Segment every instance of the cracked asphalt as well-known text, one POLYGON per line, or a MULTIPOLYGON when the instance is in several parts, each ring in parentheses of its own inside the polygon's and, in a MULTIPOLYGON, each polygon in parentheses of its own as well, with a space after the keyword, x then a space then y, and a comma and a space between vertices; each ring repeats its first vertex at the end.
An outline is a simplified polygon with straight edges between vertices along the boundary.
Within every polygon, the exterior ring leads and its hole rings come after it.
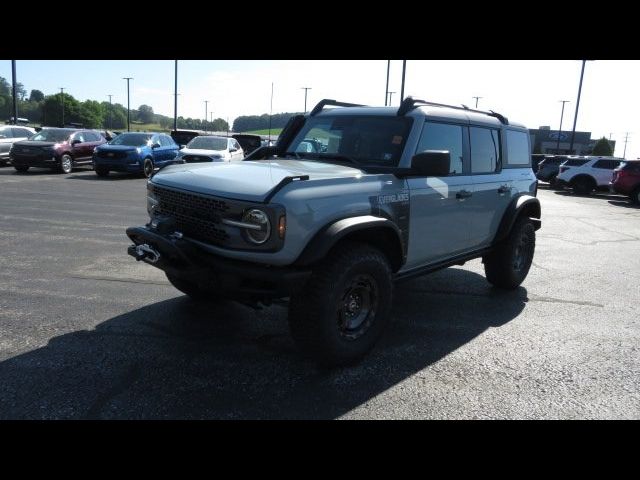
POLYGON ((103 180, 87 169, 64 175, 35 170, 20 176, 11 168, 0 168, 0 419, 593 419, 639 419, 640 411, 640 209, 629 205, 623 197, 601 194, 581 198, 540 188, 543 218, 532 269, 520 290, 505 293, 494 289, 485 281, 479 260, 398 285, 395 294, 392 324, 375 350, 356 367, 333 370, 319 369, 299 354, 288 333, 285 309, 279 305, 258 311, 231 302, 197 305, 170 286, 161 272, 126 255, 125 227, 146 222, 144 179, 115 175, 103 180))

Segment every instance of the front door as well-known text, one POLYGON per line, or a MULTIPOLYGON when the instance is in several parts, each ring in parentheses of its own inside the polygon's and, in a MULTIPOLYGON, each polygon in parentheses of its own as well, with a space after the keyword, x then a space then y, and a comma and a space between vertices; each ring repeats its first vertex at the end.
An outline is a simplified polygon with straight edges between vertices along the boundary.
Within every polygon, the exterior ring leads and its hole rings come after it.
POLYGON ((445 150, 450 152, 451 163, 449 176, 439 177, 409 177, 408 182, 410 193, 410 230, 406 268, 409 269, 437 262, 458 255, 470 249, 470 222, 471 216, 468 206, 473 187, 468 168, 467 152, 468 148, 467 126, 458 124, 433 122, 425 122, 416 154, 428 150, 445 150))

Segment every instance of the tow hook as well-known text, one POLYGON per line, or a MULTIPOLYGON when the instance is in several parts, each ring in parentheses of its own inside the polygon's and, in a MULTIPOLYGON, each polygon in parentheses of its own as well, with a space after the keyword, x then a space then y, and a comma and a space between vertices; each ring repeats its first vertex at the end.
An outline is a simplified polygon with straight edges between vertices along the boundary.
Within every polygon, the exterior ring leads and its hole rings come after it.
POLYGON ((160 257, 160 253, 153 248, 147 244, 141 244, 130 247, 134 251, 134 256, 137 261, 144 259, 152 263, 156 263, 160 257))

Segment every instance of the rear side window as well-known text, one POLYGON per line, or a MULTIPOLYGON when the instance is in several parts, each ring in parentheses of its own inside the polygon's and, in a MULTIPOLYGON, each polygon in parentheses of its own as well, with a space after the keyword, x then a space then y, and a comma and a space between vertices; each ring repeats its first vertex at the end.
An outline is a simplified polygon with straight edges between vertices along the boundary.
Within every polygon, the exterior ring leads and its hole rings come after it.
POLYGON ((529 135, 527 132, 523 132, 511 130, 506 130, 507 152, 507 166, 526 166, 530 164, 530 156, 529 135))
POLYGON ((588 159, 568 159, 564 164, 564 166, 571 166, 578 167, 583 165, 589 161, 588 159))
POLYGON ((1 129, 0 127, 0 138, 13 138, 12 130, 11 128, 7 128, 1 129))
POLYGON ((500 144, 497 130, 485 128, 474 127, 470 127, 471 169, 473 173, 492 173, 498 170, 500 163, 500 144))

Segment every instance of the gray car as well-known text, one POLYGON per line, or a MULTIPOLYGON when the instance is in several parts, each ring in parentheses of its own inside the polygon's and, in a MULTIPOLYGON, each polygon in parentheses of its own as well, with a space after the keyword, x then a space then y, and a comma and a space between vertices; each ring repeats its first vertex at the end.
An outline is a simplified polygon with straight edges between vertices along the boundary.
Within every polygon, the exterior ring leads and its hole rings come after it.
POLYGON ((26 140, 37 132, 33 128, 19 125, 0 125, 0 165, 5 165, 9 159, 9 152, 14 142, 26 140))
POLYGON ((126 229, 132 243, 127 253, 164 271, 172 285, 195 300, 210 301, 214 298, 230 298, 254 305, 288 298, 290 331, 302 350, 324 365, 342 365, 355 362, 371 349, 382 334, 390 318, 395 283, 479 257, 483 259, 487 281, 500 288, 516 289, 526 277, 534 255, 536 230, 541 226, 536 180, 532 169, 528 129, 498 114, 406 98, 399 107, 365 107, 325 99, 308 114, 292 117, 275 146, 261 147, 238 163, 199 164, 170 166, 157 173, 147 184, 148 225, 126 229), (320 146, 309 151, 309 138, 320 146))

